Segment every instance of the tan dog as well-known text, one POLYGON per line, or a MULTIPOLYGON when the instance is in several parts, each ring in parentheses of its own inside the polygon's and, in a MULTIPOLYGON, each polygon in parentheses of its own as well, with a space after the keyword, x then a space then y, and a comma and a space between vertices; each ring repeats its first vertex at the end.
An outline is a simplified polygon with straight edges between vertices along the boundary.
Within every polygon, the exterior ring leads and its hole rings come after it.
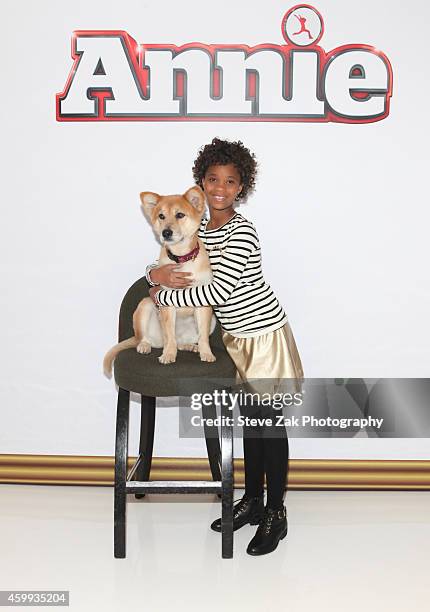
MULTIPOLYGON (((199 351, 201 361, 212 362, 216 359, 209 346, 209 336, 215 326, 215 318, 211 307, 163 307, 159 310, 148 296, 140 302, 133 316, 134 336, 117 344, 105 356, 103 366, 106 376, 110 377, 115 356, 122 350, 135 347, 139 353, 149 354, 152 348, 164 348, 159 360, 162 364, 175 363, 177 350, 199 351)), ((193 273, 192 285, 209 284, 213 279, 208 255, 202 242, 198 239, 197 234, 205 207, 205 199, 203 191, 196 185, 182 195, 161 196, 152 192, 144 192, 140 194, 143 210, 160 240, 162 247, 159 259, 159 266, 172 263, 177 258, 181 261, 181 271, 193 273), (180 260, 189 257, 184 263, 180 260)))

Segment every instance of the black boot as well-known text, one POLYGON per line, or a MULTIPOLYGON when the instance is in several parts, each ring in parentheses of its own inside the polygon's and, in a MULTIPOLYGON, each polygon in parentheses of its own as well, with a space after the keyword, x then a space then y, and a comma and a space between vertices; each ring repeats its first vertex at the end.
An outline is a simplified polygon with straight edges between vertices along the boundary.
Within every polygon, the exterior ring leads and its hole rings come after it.
MULTIPOLYGON (((235 506, 233 509, 233 529, 234 531, 249 523, 252 525, 258 524, 263 517, 264 513, 264 496, 254 497, 253 498, 249 497, 245 494, 239 501, 238 499, 235 506)), ((211 527, 214 531, 221 532, 221 517, 212 523, 211 527)))
POLYGON ((275 510, 266 506, 264 516, 258 527, 255 535, 250 542, 247 548, 247 553, 254 556, 270 553, 276 549, 280 540, 284 538, 287 534, 288 526, 285 505, 279 509, 275 510))

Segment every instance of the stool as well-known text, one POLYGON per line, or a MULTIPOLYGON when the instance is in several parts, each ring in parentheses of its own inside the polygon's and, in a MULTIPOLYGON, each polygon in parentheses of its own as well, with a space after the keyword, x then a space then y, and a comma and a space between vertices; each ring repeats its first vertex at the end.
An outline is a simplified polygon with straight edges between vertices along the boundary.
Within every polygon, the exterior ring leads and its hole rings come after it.
MULTIPOLYGON (((216 390, 227 389, 234 384, 236 369, 222 342, 220 326, 218 322, 210 340, 211 349, 216 357, 216 363, 201 362, 197 353, 178 352, 176 364, 161 365, 158 360, 162 349, 153 349, 149 355, 140 354, 134 349, 127 349, 119 353, 114 363, 114 375, 118 390, 115 454, 114 528, 114 558, 126 558, 126 495, 134 493, 138 499, 148 493, 216 493, 222 497, 222 558, 233 558, 233 450, 232 427, 226 424, 226 417, 230 415, 228 406, 221 404, 221 448, 216 428, 205 425, 205 436, 212 481, 149 481, 152 457, 155 423, 156 397, 185 396, 195 393, 212 393, 216 390), (141 414, 139 454, 131 470, 127 475, 129 413, 130 392, 141 394, 141 414)), ((143 276, 130 287, 121 304, 119 320, 119 342, 133 335, 132 316, 139 302, 149 295, 149 285, 143 276)), ((216 405, 202 406, 203 419, 216 417, 216 405)))

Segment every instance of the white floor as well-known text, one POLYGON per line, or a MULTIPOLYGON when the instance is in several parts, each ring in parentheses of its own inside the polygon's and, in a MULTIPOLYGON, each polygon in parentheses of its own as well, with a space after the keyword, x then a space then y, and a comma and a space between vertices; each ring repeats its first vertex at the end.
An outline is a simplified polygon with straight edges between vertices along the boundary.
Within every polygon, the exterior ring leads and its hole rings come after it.
MULTIPOLYGON (((219 515, 219 499, 210 495, 152 496, 138 501, 129 495, 127 518, 127 559, 113 559, 113 488, 0 485, 0 590, 70 590, 70 609, 82 611, 205 611, 279 610, 321 612, 428 611, 430 606, 430 492, 287 492, 289 534, 273 554, 255 558, 246 554, 245 549, 256 528, 248 525, 235 533, 234 560, 221 560, 220 535, 209 530, 209 523, 219 515)), ((235 491, 235 499, 243 493, 235 491)))

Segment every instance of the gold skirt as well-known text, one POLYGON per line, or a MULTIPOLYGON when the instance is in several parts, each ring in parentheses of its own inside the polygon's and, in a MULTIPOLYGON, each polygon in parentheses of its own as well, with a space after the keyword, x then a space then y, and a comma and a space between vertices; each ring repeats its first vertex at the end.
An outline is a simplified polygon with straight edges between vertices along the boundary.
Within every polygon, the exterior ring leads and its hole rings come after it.
POLYGON ((237 369, 236 384, 248 383, 254 392, 300 392, 304 376, 301 360, 289 322, 282 327, 269 333, 253 337, 239 338, 233 336, 226 331, 222 331, 222 338, 228 352, 235 364, 237 369))

